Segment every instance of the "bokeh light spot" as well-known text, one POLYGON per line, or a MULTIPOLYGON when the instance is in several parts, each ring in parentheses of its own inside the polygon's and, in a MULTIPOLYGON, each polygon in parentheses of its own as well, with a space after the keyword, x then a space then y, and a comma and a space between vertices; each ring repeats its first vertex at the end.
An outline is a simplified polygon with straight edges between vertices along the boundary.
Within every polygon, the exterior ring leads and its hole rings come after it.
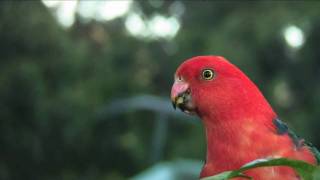
POLYGON ((122 1, 116 0, 108 0, 110 1, 105 1, 99 9, 98 12, 98 19, 105 20, 107 21, 125 15, 129 10, 132 3, 132 1, 130 0, 120 0, 122 1))
POLYGON ((146 25, 141 16, 135 13, 133 13, 128 16, 125 22, 125 26, 127 30, 131 35, 136 36, 140 36, 144 37, 149 35, 146 25))
POLYGON ((171 17, 167 18, 163 16, 159 15, 155 15, 150 21, 149 24, 150 22, 149 28, 150 26, 150 30, 154 36, 159 37, 166 38, 170 39, 174 37, 178 31, 180 27, 180 25, 178 21, 175 17, 171 17))
POLYGON ((284 37, 288 45, 293 48, 299 48, 304 44, 305 40, 304 34, 302 30, 298 27, 293 25, 286 27, 284 31, 284 37))

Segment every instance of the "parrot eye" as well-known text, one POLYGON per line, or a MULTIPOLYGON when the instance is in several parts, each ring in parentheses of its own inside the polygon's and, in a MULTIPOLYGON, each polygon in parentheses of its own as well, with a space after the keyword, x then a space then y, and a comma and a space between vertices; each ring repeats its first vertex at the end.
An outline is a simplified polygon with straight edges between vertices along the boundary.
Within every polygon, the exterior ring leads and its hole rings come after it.
POLYGON ((202 72, 202 78, 206 80, 212 80, 214 77, 214 71, 210 69, 204 69, 202 72))

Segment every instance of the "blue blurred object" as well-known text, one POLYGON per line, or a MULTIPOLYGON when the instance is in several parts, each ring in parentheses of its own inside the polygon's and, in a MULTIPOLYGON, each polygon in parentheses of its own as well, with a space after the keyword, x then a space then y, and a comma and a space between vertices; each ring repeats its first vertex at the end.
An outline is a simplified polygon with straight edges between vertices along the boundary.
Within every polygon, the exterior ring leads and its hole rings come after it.
POLYGON ((194 160, 175 160, 177 161, 167 162, 163 162, 156 164, 135 176, 130 179, 132 180, 192 180, 199 179, 199 175, 203 164, 202 162, 194 160))

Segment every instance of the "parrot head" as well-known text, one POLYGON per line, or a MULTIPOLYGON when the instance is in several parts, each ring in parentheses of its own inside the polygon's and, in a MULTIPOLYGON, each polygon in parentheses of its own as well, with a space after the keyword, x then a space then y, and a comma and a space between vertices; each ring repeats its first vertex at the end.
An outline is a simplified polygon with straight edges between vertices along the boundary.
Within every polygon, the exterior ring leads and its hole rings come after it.
MULTIPOLYGON (((241 70, 221 56, 198 56, 187 60, 180 65, 176 71, 174 78, 174 83, 171 92, 171 98, 174 109, 177 107, 184 112, 190 114, 195 114, 201 117, 209 116, 218 119, 225 119, 229 117, 249 114, 252 115, 252 113, 261 114, 258 108, 266 105, 269 106, 265 99, 258 89, 241 70)), ((267 112, 272 114, 274 112, 267 112)))
MULTIPOLYGON (((287 126, 278 119, 276 114, 255 84, 238 68, 222 57, 218 56, 198 56, 187 60, 180 65, 176 71, 171 92, 171 99, 174 107, 177 107, 186 113, 198 115, 201 118, 205 128, 207 140, 207 155, 206 162, 201 172, 200 177, 207 177, 228 170, 237 169, 246 163, 259 158, 270 157, 288 157, 303 160, 315 164, 316 160, 314 156, 307 146, 301 144, 302 140, 296 140, 296 135, 289 131, 287 126)), ((295 179, 297 176, 292 170, 284 169, 275 171, 272 168, 270 172, 264 171, 251 172, 255 179, 295 179), (272 177, 268 175, 273 173, 272 177)))

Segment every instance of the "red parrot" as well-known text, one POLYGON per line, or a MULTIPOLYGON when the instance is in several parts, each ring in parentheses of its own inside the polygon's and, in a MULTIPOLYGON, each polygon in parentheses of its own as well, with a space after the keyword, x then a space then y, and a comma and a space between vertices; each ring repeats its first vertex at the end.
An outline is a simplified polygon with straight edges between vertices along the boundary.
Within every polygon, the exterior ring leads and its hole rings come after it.
MULTIPOLYGON (((200 176, 201 178, 211 176, 229 170, 235 170, 247 163, 256 159, 263 158, 279 158, 281 157, 300 160, 313 164, 319 163, 320 157, 317 149, 293 133, 284 122, 282 122, 257 87, 241 70, 221 56, 198 56, 187 60, 179 66, 175 74, 173 86, 171 92, 171 99, 174 107, 180 108, 183 112, 196 115, 200 117, 205 128, 207 144, 207 152, 206 161, 202 169, 200 176)), ((280 166, 276 167, 265 167, 248 170, 244 174, 252 177, 256 180, 269 180, 273 179, 290 180, 299 179, 298 174, 289 167, 280 166)))

